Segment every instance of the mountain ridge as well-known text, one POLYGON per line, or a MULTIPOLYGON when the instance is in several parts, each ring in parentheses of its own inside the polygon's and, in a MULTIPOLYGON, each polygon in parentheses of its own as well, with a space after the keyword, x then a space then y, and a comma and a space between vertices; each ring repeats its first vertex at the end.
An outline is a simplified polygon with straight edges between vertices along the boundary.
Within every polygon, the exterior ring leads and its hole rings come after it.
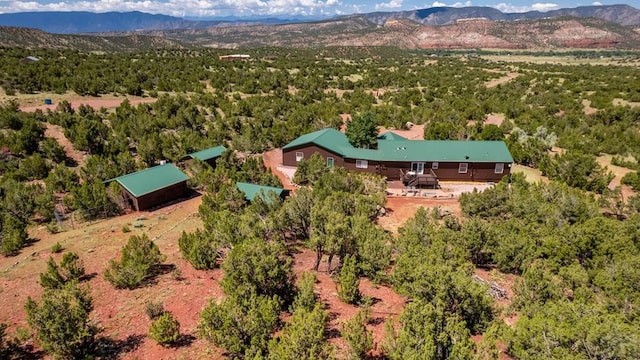
MULTIPOLYGON (((270 17, 240 19, 242 18, 225 17, 218 20, 195 20, 160 14, 151 14, 137 11, 96 13, 90 12, 73 12, 28 12, 0 14, 0 25, 36 28, 50 33, 65 34, 135 31, 194 29, 203 29, 223 26, 272 25, 299 23, 318 22, 320 19, 309 19, 303 22, 300 18, 282 19, 270 17)), ((506 13, 491 7, 435 7, 406 11, 365 13, 348 15, 323 20, 338 20, 346 18, 362 17, 382 27, 390 19, 408 19, 423 25, 439 26, 452 24, 459 20, 473 18, 482 18, 495 21, 505 21, 528 20, 562 16, 591 17, 617 23, 624 26, 640 26, 640 10, 628 5, 602 5, 559 9, 546 12, 533 11, 522 13, 506 13)))
POLYGON ((624 26, 640 26, 640 10, 629 5, 622 4, 618 5, 584 6, 573 8, 564 8, 545 12, 533 11, 518 13, 505 13, 495 8, 478 6, 464 7, 440 7, 394 12, 378 12, 346 16, 362 16, 379 25, 383 25, 387 21, 391 19, 409 19, 424 25, 438 26, 451 24, 458 20, 473 18, 483 18, 488 20, 499 21, 531 20, 567 16, 586 18, 591 17, 617 23, 624 26))

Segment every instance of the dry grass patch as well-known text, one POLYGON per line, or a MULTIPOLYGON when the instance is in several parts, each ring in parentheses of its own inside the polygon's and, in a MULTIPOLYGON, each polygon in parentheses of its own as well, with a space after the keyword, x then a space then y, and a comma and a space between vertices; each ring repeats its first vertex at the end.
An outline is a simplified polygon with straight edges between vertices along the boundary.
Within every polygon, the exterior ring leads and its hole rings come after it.
POLYGON ((540 170, 525 166, 517 164, 512 164, 511 169, 511 173, 515 174, 520 173, 524 175, 526 180, 530 182, 534 183, 542 181, 544 183, 548 183, 550 180, 545 176, 543 176, 540 170))

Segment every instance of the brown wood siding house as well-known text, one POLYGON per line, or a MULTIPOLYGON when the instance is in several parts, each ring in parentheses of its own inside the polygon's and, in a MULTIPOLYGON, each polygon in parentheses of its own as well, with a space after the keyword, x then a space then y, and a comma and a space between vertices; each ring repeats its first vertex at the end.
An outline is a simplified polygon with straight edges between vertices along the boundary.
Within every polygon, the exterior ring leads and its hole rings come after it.
POLYGON ((390 180, 400 180, 405 173, 414 173, 420 175, 433 173, 441 181, 497 182, 509 174, 513 160, 504 142, 500 141, 447 141, 409 140, 392 133, 380 135, 377 149, 357 149, 350 145, 344 134, 334 129, 324 129, 300 137, 283 147, 283 166, 296 166, 299 160, 310 158, 315 153, 319 153, 328 165, 339 166, 351 171, 364 172, 381 175, 390 180))
POLYGON ((149 209, 186 197, 188 193, 187 181, 189 177, 172 164, 164 164, 119 177, 112 180, 120 184, 123 190, 123 194, 130 202, 132 206, 136 211, 140 211, 149 209))

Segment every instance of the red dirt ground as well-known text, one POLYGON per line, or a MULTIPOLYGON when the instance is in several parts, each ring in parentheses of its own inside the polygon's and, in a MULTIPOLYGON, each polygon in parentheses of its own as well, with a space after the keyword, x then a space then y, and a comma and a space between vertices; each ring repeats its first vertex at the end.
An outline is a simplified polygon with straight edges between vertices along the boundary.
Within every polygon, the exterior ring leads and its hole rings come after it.
POLYGON ((64 134, 64 129, 60 126, 54 125, 47 123, 45 123, 46 128, 45 132, 45 136, 51 138, 55 139, 64 149, 67 157, 74 160, 78 165, 76 165, 80 167, 84 165, 85 157, 84 153, 75 149, 72 143, 68 140, 64 134))
MULTIPOLYGON (((321 264, 318 272, 311 270, 315 261, 315 252, 305 249, 294 256, 294 273, 299 274, 305 271, 312 271, 317 276, 316 291, 321 301, 325 304, 330 316, 328 331, 330 335, 329 340, 336 348, 336 354, 345 355, 347 350, 347 345, 339 334, 342 324, 352 318, 360 308, 354 305, 346 304, 339 299, 335 282, 327 271, 326 258, 321 264)), ((406 300, 386 286, 373 284, 370 280, 362 278, 360 285, 360 291, 363 296, 371 297, 375 302, 371 307, 371 322, 367 327, 373 332, 374 348, 378 350, 384 336, 384 322, 390 317, 395 317, 401 313, 406 300)), ((335 259, 331 267, 337 266, 335 259)))
POLYGON ((270 169, 274 175, 276 175, 282 183, 285 189, 289 190, 293 190, 297 188, 297 186, 291 182, 287 176, 278 170, 278 166, 282 166, 283 162, 283 157, 281 149, 275 149, 264 153, 263 152, 262 156, 265 167, 270 169))
POLYGON ((404 130, 392 129, 388 129, 384 127, 379 127, 379 133, 382 134, 388 131, 392 131, 392 132, 411 140, 424 140, 424 125, 414 125, 410 128, 412 129, 404 130))
MULTIPOLYGON (((224 296, 218 282, 223 276, 222 270, 203 271, 195 270, 181 257, 177 242, 182 231, 192 231, 202 226, 197 211, 201 198, 197 197, 147 213, 132 213, 106 220, 89 223, 74 224, 75 228, 59 234, 49 234, 43 226, 33 229, 29 235, 38 240, 16 257, 0 259, 0 322, 10 324, 9 335, 19 328, 27 328, 24 304, 29 296, 38 300, 42 292, 39 282, 39 274, 46 269, 46 261, 51 255, 58 263, 63 255, 51 253, 51 247, 59 241, 66 251, 72 251, 79 254, 91 279, 86 282, 94 299, 92 318, 103 330, 100 335, 115 340, 115 346, 122 346, 121 352, 117 357, 123 359, 198 359, 223 358, 223 352, 205 340, 198 338, 197 326, 200 312, 207 304, 210 299, 220 299, 224 296), (164 263, 174 265, 175 269, 159 276, 154 285, 134 290, 116 290, 104 279, 103 274, 110 260, 117 259, 121 248, 132 234, 140 234, 144 232, 157 243, 162 253, 168 257, 164 263), (175 315, 181 325, 181 332, 186 339, 184 347, 164 348, 145 336, 151 323, 145 313, 145 303, 149 301, 162 301, 166 309, 175 315), (131 233, 122 233, 124 224, 131 228, 131 233), (135 223, 143 224, 143 229, 134 228, 135 223)), ((316 290, 330 314, 329 334, 338 354, 344 354, 347 347, 338 334, 342 323, 354 316, 359 308, 341 302, 337 296, 336 285, 326 270, 324 261, 317 275, 316 290)), ((383 338, 384 320, 401 313, 405 300, 386 286, 377 286, 364 278, 361 283, 361 293, 374 299, 371 328, 374 334, 374 343, 379 344, 383 338)), ((294 271, 298 274, 312 268, 315 255, 311 250, 303 250, 294 256, 294 271)), ((391 199, 392 212, 389 217, 398 222, 403 221, 402 216, 409 216, 406 199, 391 199), (396 204, 403 204, 400 209, 392 209, 396 204)))
POLYGON ((407 219, 412 218, 420 207, 429 208, 433 208, 438 206, 442 209, 448 209, 451 213, 459 218, 461 217, 461 209, 457 199, 436 199, 413 197, 388 197, 386 206, 388 213, 384 216, 378 219, 378 223, 384 228, 396 235, 398 228, 402 226, 407 219))
MULTIPOLYGON (((19 327, 27 329, 24 305, 28 296, 38 299, 42 292, 39 282, 39 274, 45 270, 47 257, 52 256, 59 262, 61 254, 51 254, 51 246, 59 241, 67 251, 76 252, 84 262, 88 274, 94 275, 86 282, 94 299, 92 318, 103 329, 100 335, 111 339, 121 351, 113 358, 128 359, 218 359, 224 357, 222 350, 199 338, 197 326, 200 312, 208 303, 209 299, 221 300, 224 295, 218 283, 224 274, 220 269, 209 271, 195 270, 179 253, 178 240, 182 231, 193 231, 203 225, 196 213, 202 197, 196 197, 147 213, 131 213, 114 218, 90 223, 75 224, 75 228, 59 234, 50 235, 43 226, 33 229, 29 235, 38 240, 15 258, 0 258, 0 321, 11 325, 9 335, 19 327), (162 253, 167 256, 165 263, 176 267, 157 277, 152 286, 134 290, 115 290, 102 276, 110 260, 118 258, 121 249, 131 235, 144 232, 157 243, 162 253), (145 314, 145 304, 149 301, 162 301, 166 310, 170 311, 181 324, 181 332, 185 340, 183 346, 175 348, 163 348, 147 337, 150 321, 145 314), (124 224, 131 228, 131 233, 122 233, 124 224), (133 224, 143 224, 140 230, 133 224)), ((335 347, 335 354, 341 356, 346 354, 346 344, 339 334, 342 323, 355 315, 359 308, 339 301, 335 282, 326 269, 324 260, 317 275, 316 290, 330 315, 329 340, 335 347)), ((400 314, 406 301, 388 287, 374 284, 363 278, 360 287, 362 294, 375 300, 371 310, 372 321, 368 326, 373 332, 376 349, 373 354, 377 354, 384 335, 384 321, 400 314)), ((379 224, 393 233, 421 207, 441 207, 460 217, 460 207, 457 199, 433 199, 409 197, 389 197, 387 204, 388 213, 379 220, 379 224)), ((315 257, 314 251, 304 249, 294 255, 294 272, 298 275, 304 271, 311 271, 315 257)), ((279 163, 278 152, 271 152, 264 155, 265 163, 271 168, 279 163)))
MULTIPOLYGON (((83 105, 88 105, 95 109, 106 108, 114 108, 120 105, 125 100, 124 96, 123 98, 108 99, 88 97, 79 97, 68 100, 74 110, 83 105)), ((58 105, 54 103, 53 105, 21 106, 20 110, 24 112, 33 112, 39 109, 46 112, 48 110, 54 111, 58 105)), ((142 103, 152 103, 156 101, 156 98, 143 98, 132 97, 128 98, 131 105, 136 105, 142 103)))

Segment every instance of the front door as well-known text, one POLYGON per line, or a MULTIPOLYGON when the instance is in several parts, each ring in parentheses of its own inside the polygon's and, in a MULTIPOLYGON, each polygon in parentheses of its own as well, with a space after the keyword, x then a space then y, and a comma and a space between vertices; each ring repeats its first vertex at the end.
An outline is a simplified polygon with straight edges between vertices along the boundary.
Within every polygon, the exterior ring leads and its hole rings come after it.
POLYGON ((424 173, 424 162, 412 162, 411 165, 411 171, 415 172, 415 174, 419 174, 420 175, 424 173))

